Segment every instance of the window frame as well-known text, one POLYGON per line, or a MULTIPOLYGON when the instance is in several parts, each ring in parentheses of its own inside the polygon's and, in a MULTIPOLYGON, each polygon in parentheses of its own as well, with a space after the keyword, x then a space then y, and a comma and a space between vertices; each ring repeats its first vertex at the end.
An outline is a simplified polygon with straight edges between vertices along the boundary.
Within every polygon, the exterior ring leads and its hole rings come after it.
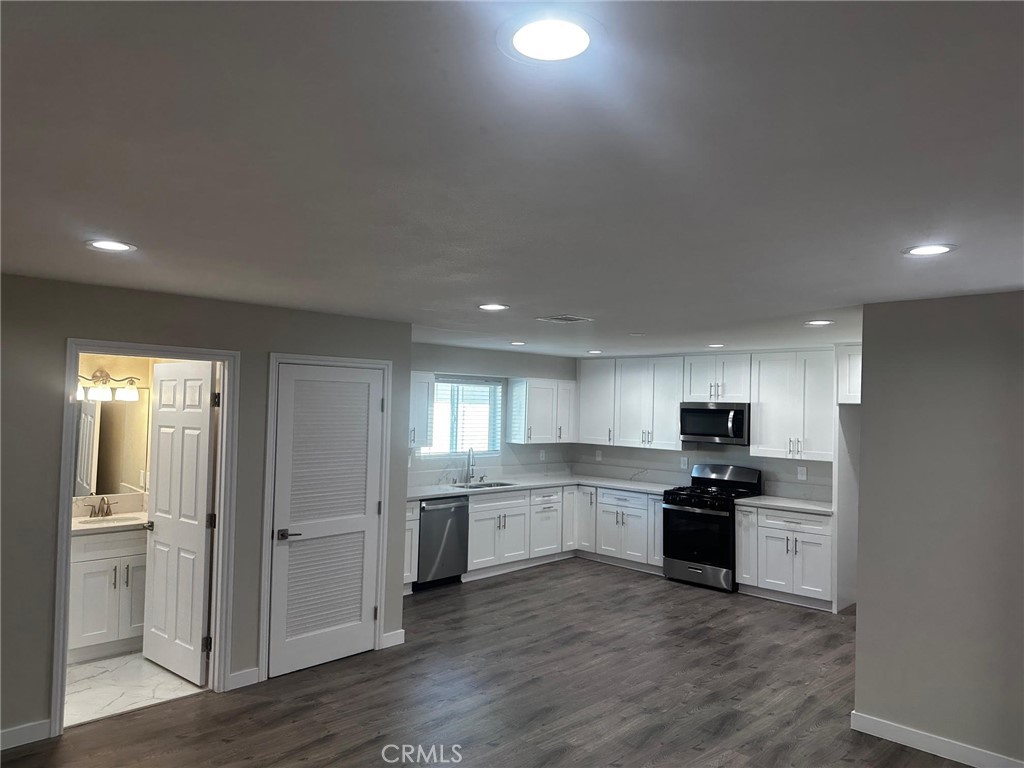
MULTIPOLYGON (((496 416, 492 398, 489 417, 494 431, 492 436, 497 447, 484 450, 474 450, 475 458, 501 457, 504 441, 507 383, 507 379, 501 377, 466 374, 449 374, 435 373, 435 394, 437 385, 442 384, 491 386, 497 398, 497 424, 493 423, 496 416)), ((434 459, 445 460, 462 459, 468 457, 468 450, 459 452, 434 452, 432 446, 424 446, 416 449, 417 458, 425 460, 434 459)), ((457 405, 451 411, 453 417, 449 421, 449 445, 457 445, 458 431, 458 421, 455 417, 457 405)), ((436 393, 430 406, 431 414, 431 425, 436 442, 437 429, 433 422, 436 400, 436 393)))

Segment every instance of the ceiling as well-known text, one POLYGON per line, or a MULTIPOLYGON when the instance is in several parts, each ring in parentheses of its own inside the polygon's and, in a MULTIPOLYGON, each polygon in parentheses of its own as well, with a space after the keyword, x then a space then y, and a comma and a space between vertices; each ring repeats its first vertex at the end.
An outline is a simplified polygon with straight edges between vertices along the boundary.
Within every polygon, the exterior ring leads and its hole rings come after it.
POLYGON ((510 59, 496 45, 496 30, 534 6, 497 3, 35 3, 2 4, 3 269, 8 272, 409 321, 417 341, 497 348, 525 339, 524 351, 580 356, 595 347, 620 355, 695 349, 714 341, 745 348, 859 339, 863 303, 1012 289, 1024 286, 1022 167, 1024 163, 1024 5, 1016 3, 602 3, 565 6, 597 21, 592 49, 573 61, 535 66, 510 59), (931 260, 906 260, 899 249, 920 242, 958 243, 959 251, 931 260), (102 236, 136 243, 138 251, 123 257, 86 250, 82 241, 102 236), (537 323, 536 316, 570 312, 595 319, 582 327, 537 323), (475 308, 488 300, 512 305, 506 313, 484 314, 475 308), (837 326, 808 331, 801 321, 825 315, 837 326))

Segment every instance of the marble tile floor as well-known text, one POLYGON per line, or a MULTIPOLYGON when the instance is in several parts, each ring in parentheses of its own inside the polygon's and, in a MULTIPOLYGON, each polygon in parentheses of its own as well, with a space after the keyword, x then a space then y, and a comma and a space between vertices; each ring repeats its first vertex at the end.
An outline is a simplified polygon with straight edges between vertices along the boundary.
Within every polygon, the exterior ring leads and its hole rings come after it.
POLYGON ((143 657, 140 652, 121 656, 70 665, 67 671, 64 723, 66 727, 194 694, 204 690, 143 657))

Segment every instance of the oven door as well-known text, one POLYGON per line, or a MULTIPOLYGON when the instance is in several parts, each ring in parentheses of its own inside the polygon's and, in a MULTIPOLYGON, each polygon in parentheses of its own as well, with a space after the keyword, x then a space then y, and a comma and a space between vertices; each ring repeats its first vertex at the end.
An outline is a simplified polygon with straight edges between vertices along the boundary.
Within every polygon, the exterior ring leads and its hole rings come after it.
POLYGON ((705 442, 741 445, 749 445, 749 403, 710 402, 697 404, 691 403, 682 403, 680 407, 680 435, 682 441, 693 442, 705 442))
POLYGON ((730 591, 735 590, 736 586, 733 575, 735 563, 735 540, 734 513, 667 504, 663 504, 663 522, 664 572, 667 577, 706 585, 730 591))

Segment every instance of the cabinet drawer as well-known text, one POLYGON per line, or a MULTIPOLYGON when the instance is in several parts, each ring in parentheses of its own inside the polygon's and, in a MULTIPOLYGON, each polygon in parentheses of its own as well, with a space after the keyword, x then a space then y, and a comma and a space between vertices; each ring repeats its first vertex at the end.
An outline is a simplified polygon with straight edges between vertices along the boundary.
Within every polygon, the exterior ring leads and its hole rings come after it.
POLYGON ((531 505, 531 511, 535 512, 544 511, 559 511, 563 508, 563 504, 561 500, 545 503, 536 503, 531 505))
POLYGON ((482 494, 470 497, 470 512, 492 511, 524 506, 530 506, 530 495, 527 490, 482 494))
POLYGON ((146 553, 147 547, 147 530, 136 530, 71 537, 71 562, 82 562, 100 559, 126 557, 146 553))
POLYGON ((417 500, 407 502, 406 513, 406 521, 419 520, 420 512, 420 502, 417 500))
POLYGON ((647 495, 642 493, 637 493, 600 488, 598 494, 598 499, 600 503, 616 506, 642 509, 647 510, 647 495))
POLYGON ((549 504, 555 502, 561 503, 562 499, 562 487, 548 488, 534 489, 531 493, 531 505, 549 504))
POLYGON ((831 535, 832 523, 831 516, 816 515, 807 513, 773 510, 758 508, 758 526, 765 528, 772 528, 793 531, 802 531, 807 533, 823 535, 831 535))

